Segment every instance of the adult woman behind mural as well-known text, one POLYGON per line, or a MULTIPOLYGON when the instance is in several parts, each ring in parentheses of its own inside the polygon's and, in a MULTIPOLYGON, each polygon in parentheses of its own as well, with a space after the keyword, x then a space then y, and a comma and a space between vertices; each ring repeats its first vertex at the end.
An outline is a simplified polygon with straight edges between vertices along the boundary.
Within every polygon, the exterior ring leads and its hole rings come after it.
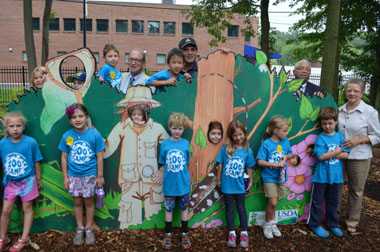
POLYGON ((154 122, 152 118, 149 118, 150 110, 161 105, 159 102, 152 99, 151 91, 148 87, 140 86, 129 87, 125 98, 115 106, 125 107, 122 112, 122 119, 111 131, 106 142, 107 147, 104 154, 104 158, 111 156, 116 150, 120 143, 121 147, 118 180, 122 195, 119 204, 120 209, 119 214, 120 228, 127 228, 131 225, 136 225, 141 224, 144 219, 149 220, 151 216, 158 213, 161 209, 161 203, 163 202, 162 185, 153 182, 152 178, 158 170, 157 161, 157 148, 160 143, 169 136, 161 124, 154 122))
POLYGON ((339 108, 339 121, 338 128, 339 132, 343 134, 346 140, 343 144, 343 148, 349 148, 350 152, 348 158, 345 162, 345 169, 347 173, 348 181, 348 200, 346 224, 348 232, 352 233, 356 232, 356 228, 359 223, 361 211, 364 188, 368 173, 372 156, 371 144, 374 145, 380 142, 380 129, 378 113, 375 109, 361 100, 364 93, 364 85, 361 79, 355 78, 347 81, 345 88, 346 92, 347 103, 339 108))

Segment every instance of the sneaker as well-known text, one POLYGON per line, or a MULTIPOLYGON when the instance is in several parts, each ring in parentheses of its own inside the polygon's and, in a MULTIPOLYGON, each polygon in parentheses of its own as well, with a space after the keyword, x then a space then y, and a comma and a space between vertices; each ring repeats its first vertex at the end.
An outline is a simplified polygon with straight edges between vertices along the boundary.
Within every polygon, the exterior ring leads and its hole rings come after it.
POLYGON ((74 246, 79 246, 83 244, 84 238, 85 227, 83 226, 81 227, 76 228, 76 231, 73 241, 74 246))
POLYGON ((229 234, 227 245, 227 246, 231 248, 235 248, 236 246, 236 235, 232 234, 229 234))
POLYGON ((281 237, 282 234, 281 233, 276 224, 273 224, 271 227, 273 235, 273 236, 277 237, 281 237))
POLYGON ((171 249, 172 245, 172 240, 171 242, 172 237, 171 233, 165 233, 164 239, 162 243, 162 247, 165 249, 171 249))
POLYGON ((313 233, 314 233, 320 238, 326 238, 330 235, 329 234, 325 229, 320 226, 319 227, 312 229, 311 229, 313 233))
POLYGON ((93 227, 88 227, 90 228, 86 228, 85 235, 86 245, 94 245, 96 240, 95 233, 94 235, 93 227))
POLYGON ((5 246, 11 242, 12 241, 8 238, 3 238, 5 239, 0 239, 0 251, 2 251, 2 250, 5 246))
POLYGON ((269 225, 264 225, 263 227, 262 225, 264 236, 264 237, 268 239, 272 239, 273 237, 272 227, 269 225))
POLYGON ((331 232, 335 235, 339 237, 342 237, 343 235, 343 233, 340 228, 336 227, 337 228, 330 228, 331 232))
POLYGON ((240 248, 248 248, 249 244, 249 238, 247 234, 242 234, 240 237, 240 248))
POLYGON ((182 233, 181 244, 182 248, 185 250, 190 248, 191 246, 191 244, 189 236, 187 233, 182 233))
POLYGON ((14 244, 13 245, 9 250, 11 252, 16 252, 20 251, 25 247, 30 244, 31 240, 29 239, 26 240, 18 239, 16 243, 14 244))

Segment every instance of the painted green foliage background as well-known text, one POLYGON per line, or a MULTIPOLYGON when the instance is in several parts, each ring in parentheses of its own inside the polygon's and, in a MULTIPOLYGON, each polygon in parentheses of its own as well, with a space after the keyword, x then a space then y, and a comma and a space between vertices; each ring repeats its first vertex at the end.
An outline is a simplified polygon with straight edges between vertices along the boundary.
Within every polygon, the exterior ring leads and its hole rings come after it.
MULTIPOLYGON (((265 65, 266 57, 258 51, 257 58, 258 62, 254 65, 248 62, 240 55, 236 55, 235 72, 234 107, 244 106, 258 99, 262 100, 252 109, 239 115, 237 119, 246 124, 249 133, 256 129, 249 140, 250 146, 256 155, 269 119, 274 115, 278 114, 287 118, 293 123, 288 136, 292 146, 304 140, 308 133, 318 134, 316 117, 320 108, 326 106, 336 106, 330 94, 324 99, 317 97, 302 97, 298 102, 294 93, 301 84, 302 80, 289 81, 283 68, 278 76, 272 72, 273 80, 265 65)), ((73 201, 64 189, 60 163, 60 153, 57 148, 59 142, 64 132, 71 128, 65 116, 54 124, 50 133, 45 136, 40 127, 40 116, 45 105, 40 90, 36 93, 27 91, 25 95, 21 97, 18 104, 14 103, 9 106, 10 110, 21 110, 29 121, 25 133, 35 138, 40 145, 40 149, 44 157, 42 168, 43 189, 40 198, 34 202, 35 220, 32 232, 42 232, 49 229, 74 230, 75 224, 73 213, 73 201)), ((90 87, 83 99, 83 103, 88 108, 93 124, 105 139, 113 128, 121 120, 121 115, 116 113, 120 108, 115 105, 126 96, 107 84, 101 85, 98 80, 93 78, 90 87)), ((196 94, 196 77, 191 85, 182 78, 177 87, 168 87, 166 92, 159 92, 152 97, 163 104, 159 107, 151 110, 151 117, 167 129, 167 119, 172 112, 181 112, 193 119, 196 94)), ((120 148, 104 161, 105 190, 106 194, 105 202, 106 208, 96 211, 95 221, 101 228, 119 228, 119 223, 117 219, 119 209, 117 204, 120 200, 120 189, 117 182, 120 148)), ((261 169, 256 168, 254 172, 254 186, 246 200, 246 207, 248 212, 257 211, 264 211, 268 200, 264 197, 261 179, 261 169)), ((222 205, 218 202, 201 214, 195 215, 189 221, 189 226, 211 226, 219 220, 224 220, 225 213, 222 205)), ((299 217, 303 214, 305 206, 310 201, 310 192, 304 192, 301 200, 283 198, 279 202, 278 209, 299 209, 299 217)), ((140 225, 132 226, 128 228, 164 228, 164 209, 152 217, 151 221, 145 221, 140 225)), ((22 213, 18 207, 13 213, 10 229, 16 230, 20 228, 20 223, 17 219, 22 213)), ((180 226, 180 212, 176 210, 174 214, 174 225, 180 226)), ((190 140, 196 132, 186 129, 183 137, 190 140)), ((223 106, 223 104, 216 104, 213 106, 223 106)), ((292 193, 287 188, 287 194, 292 193)))

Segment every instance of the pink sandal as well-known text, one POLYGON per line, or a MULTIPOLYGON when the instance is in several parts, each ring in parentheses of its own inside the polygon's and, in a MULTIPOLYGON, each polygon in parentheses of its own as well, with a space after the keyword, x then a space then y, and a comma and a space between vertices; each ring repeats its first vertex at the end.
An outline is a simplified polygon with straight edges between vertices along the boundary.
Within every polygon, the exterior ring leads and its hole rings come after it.
POLYGON ((0 239, 0 251, 2 251, 6 245, 10 243, 11 240, 8 238, 3 238, 5 239, 0 239))
POLYGON ((20 251, 30 243, 31 241, 30 239, 26 240, 18 239, 16 243, 14 244, 13 245, 9 250, 11 252, 16 252, 20 251))

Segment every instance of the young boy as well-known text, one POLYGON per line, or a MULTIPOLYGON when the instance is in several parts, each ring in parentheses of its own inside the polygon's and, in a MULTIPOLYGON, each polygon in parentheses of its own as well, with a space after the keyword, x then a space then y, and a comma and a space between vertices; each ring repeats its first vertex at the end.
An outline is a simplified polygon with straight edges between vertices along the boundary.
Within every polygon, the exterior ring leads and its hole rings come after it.
POLYGON ((339 198, 339 184, 343 183, 342 163, 341 159, 347 159, 349 150, 342 147, 342 144, 345 140, 343 135, 335 131, 335 128, 338 122, 338 114, 337 110, 331 107, 325 107, 320 110, 318 117, 323 130, 323 132, 319 134, 315 144, 315 151, 318 161, 315 172, 312 178, 312 182, 314 182, 312 192, 312 197, 309 216, 307 223, 308 227, 320 238, 325 238, 329 236, 329 232, 324 229, 321 225, 323 204, 324 197, 326 200, 325 227, 329 229, 334 235, 339 236, 344 235, 338 226, 338 220, 337 209, 339 198))
POLYGON ((79 72, 72 76, 68 76, 66 80, 67 83, 73 83, 72 88, 76 90, 77 90, 81 89, 86 79, 86 73, 84 72, 79 72))
POLYGON ((190 174, 187 165, 190 161, 189 141, 181 137, 185 129, 186 123, 186 118, 184 114, 176 113, 172 113, 168 120, 168 126, 172 136, 162 142, 160 148, 159 162, 162 166, 156 178, 152 180, 162 180, 162 174, 163 176, 163 188, 165 211, 165 234, 162 246, 166 249, 170 249, 172 245, 171 239, 172 237, 172 216, 176 201, 178 201, 181 212, 182 227, 181 228, 182 236, 181 245, 183 249, 187 249, 191 247, 190 239, 188 233, 188 208, 190 188, 190 174))

